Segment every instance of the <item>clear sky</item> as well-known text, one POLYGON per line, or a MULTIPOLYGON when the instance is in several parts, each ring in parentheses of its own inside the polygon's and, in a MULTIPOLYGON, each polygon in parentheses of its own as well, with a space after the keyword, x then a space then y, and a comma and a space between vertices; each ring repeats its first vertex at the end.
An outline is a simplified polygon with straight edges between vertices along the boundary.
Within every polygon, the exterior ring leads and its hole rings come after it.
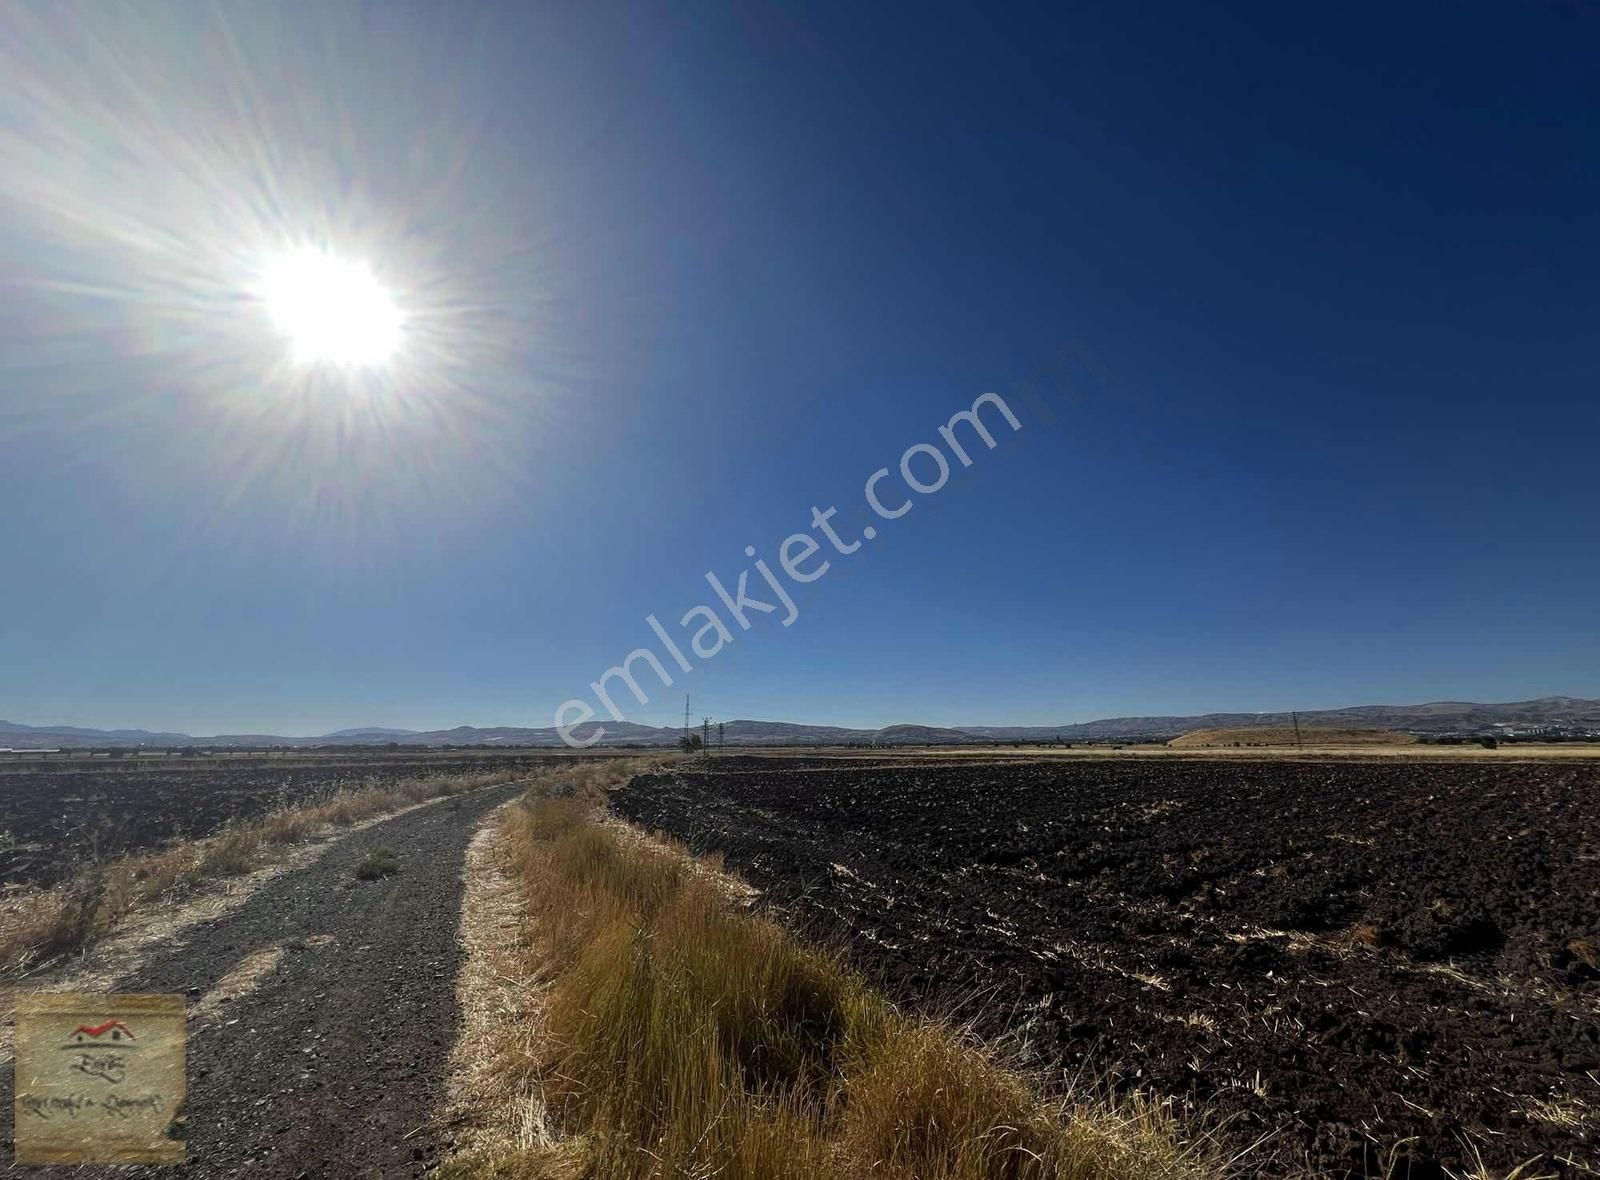
POLYGON ((1581 3, 903 6, 334 5, 12 5, 0 34, 0 711, 12 722, 311 734, 353 725, 540 724, 651 634, 649 613, 685 645, 678 618, 749 568, 831 505, 847 539, 871 522, 862 485, 884 466, 883 501, 906 500, 898 459, 988 390, 1020 413, 942 487, 794 594, 800 617, 766 616, 629 716, 653 724, 699 714, 853 724, 1054 723, 1110 715, 1600 693, 1600 69, 1600 15, 1581 3), (251 282, 273 252, 305 243, 369 266, 406 316, 399 354, 378 372, 296 368, 251 282), (1027 382, 1055 417, 1054 429, 1022 406, 1027 382))

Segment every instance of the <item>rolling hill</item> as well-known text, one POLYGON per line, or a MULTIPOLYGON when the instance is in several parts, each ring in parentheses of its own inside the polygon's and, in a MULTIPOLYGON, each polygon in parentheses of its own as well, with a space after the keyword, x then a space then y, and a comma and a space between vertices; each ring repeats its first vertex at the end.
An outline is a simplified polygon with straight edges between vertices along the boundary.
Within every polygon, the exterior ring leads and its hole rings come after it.
MULTIPOLYGON (((854 728, 744 719, 725 722, 725 739, 729 745, 936 744, 1021 741, 1169 740, 1197 730, 1290 729, 1295 715, 1288 712, 1123 717, 1051 726, 982 726, 934 727, 908 723, 879 728, 854 728)), ((113 747, 223 747, 238 748, 394 745, 409 747, 476 746, 554 747, 563 744, 552 727, 458 727, 424 732, 374 727, 347 729, 309 738, 253 734, 194 737, 186 734, 132 729, 102 730, 68 726, 32 726, 0 721, 0 745, 21 749, 113 747)), ((1429 733, 1472 732, 1494 725, 1585 724, 1600 730, 1600 700, 1555 696, 1510 703, 1436 702, 1413 705, 1369 705, 1298 713, 1302 728, 1429 733)), ((606 720, 605 744, 669 746, 678 740, 680 729, 606 720)), ((593 732, 592 724, 573 730, 580 740, 593 732)))

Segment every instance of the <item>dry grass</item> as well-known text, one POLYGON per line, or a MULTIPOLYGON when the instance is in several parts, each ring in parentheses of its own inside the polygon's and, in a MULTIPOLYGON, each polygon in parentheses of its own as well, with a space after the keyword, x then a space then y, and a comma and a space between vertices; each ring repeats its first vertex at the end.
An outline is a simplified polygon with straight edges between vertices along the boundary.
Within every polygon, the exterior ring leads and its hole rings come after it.
POLYGON ((1382 746, 1412 746, 1419 742, 1414 734, 1382 730, 1302 726, 1299 733, 1287 726, 1197 729, 1170 740, 1167 745, 1174 748, 1221 747, 1382 746))
POLYGON ((1471 1160, 1469 1170, 1461 1173, 1446 1171, 1451 1180, 1558 1180, 1558 1173, 1539 1170, 1541 1161, 1536 1159, 1519 1164, 1509 1172, 1502 1172, 1485 1165, 1478 1148, 1469 1142, 1466 1146, 1471 1160))
POLYGON ((459 936, 465 954, 456 987, 462 1027, 452 1052, 444 1125, 450 1126, 456 1151, 478 1157, 491 1157, 536 1147, 551 1148, 557 1141, 547 1121, 542 1092, 532 1084, 516 1089, 505 1088, 503 1064, 528 1057, 543 1034, 544 995, 536 980, 525 977, 525 899, 516 882, 504 871, 498 819, 494 817, 474 834, 466 852, 464 891, 459 936))
POLYGON ((245 875, 257 867, 263 843, 261 830, 257 824, 246 824, 223 832, 206 842, 199 857, 195 871, 195 878, 204 879, 245 875))
POLYGON ((126 856, 92 865, 73 880, 55 888, 19 894, 0 903, 0 975, 26 973, 62 955, 81 949, 110 931, 136 907, 207 881, 247 874, 287 848, 319 832, 356 823, 431 799, 516 780, 524 775, 514 771, 407 779, 388 786, 371 785, 341 792, 319 802, 279 809, 255 820, 236 823, 203 840, 180 842, 155 853, 126 856))
POLYGON ((1377 949, 1383 945, 1383 933, 1379 926, 1370 922, 1359 922, 1350 927, 1347 937, 1348 941, 1351 945, 1372 949, 1377 949))
POLYGON ((605 772, 593 771, 589 790, 563 782, 559 796, 524 800, 506 811, 501 834, 507 872, 519 885, 528 917, 521 976, 543 995, 538 1034, 496 1063, 506 1088, 536 1093, 560 1135, 559 1142, 452 1161, 447 1176, 582 1177, 602 1180, 716 1176, 725 1180, 844 1180, 867 1176, 901 1180, 1143 1180, 1214 1177, 1222 1173, 1206 1142, 1186 1144, 1169 1112, 1150 1103, 1044 1102, 1023 1079, 953 1028, 905 1018, 832 954, 800 944, 775 924, 741 910, 711 876, 675 847, 629 839, 593 817, 590 795, 604 790, 605 772))

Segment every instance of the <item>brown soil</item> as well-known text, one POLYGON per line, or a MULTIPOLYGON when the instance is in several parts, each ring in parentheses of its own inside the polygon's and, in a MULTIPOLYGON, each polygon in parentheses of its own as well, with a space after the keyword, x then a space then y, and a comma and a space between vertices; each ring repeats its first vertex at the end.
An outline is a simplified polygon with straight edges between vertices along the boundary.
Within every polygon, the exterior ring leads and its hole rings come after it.
POLYGON ((982 1034, 1011 1037, 1030 1066, 1061 1083, 1087 1075, 1171 1095, 1228 1120, 1222 1135, 1242 1147, 1269 1137, 1253 1158, 1255 1173, 1427 1177, 1471 1170, 1473 1148, 1501 1172, 1539 1156, 1534 1172, 1574 1177, 1600 1165, 1600 854, 1599 771, 1588 766, 1214 761, 858 765, 729 757, 703 770, 640 777, 612 797, 623 817, 682 837, 697 851, 720 850, 781 912, 815 932, 839 932, 857 962, 904 1002, 973 1019, 982 1034))

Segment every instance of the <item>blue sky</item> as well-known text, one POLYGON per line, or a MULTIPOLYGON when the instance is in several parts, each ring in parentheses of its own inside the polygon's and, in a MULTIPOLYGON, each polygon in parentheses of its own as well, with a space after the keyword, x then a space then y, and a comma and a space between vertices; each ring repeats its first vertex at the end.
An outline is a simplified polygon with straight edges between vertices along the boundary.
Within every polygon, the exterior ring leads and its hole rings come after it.
POLYGON ((869 521, 861 485, 985 392, 1041 391, 1056 425, 1032 417, 816 582, 792 588, 802 614, 786 629, 769 615, 629 717, 669 724, 692 692, 695 714, 852 723, 1054 723, 1110 715, 1600 693, 1599 485, 1600 75, 1592 69, 1600 19, 1579 4, 1169 5, 715 7, 335 5, 20 8, 0 57, 12 85, 0 98, 0 717, 19 722, 314 733, 352 725, 542 724, 618 660, 709 595, 706 572, 730 582, 830 504, 856 530, 869 521), (413 352, 379 375, 293 374, 240 275, 277 244, 303 236, 370 264, 409 309, 413 352))

